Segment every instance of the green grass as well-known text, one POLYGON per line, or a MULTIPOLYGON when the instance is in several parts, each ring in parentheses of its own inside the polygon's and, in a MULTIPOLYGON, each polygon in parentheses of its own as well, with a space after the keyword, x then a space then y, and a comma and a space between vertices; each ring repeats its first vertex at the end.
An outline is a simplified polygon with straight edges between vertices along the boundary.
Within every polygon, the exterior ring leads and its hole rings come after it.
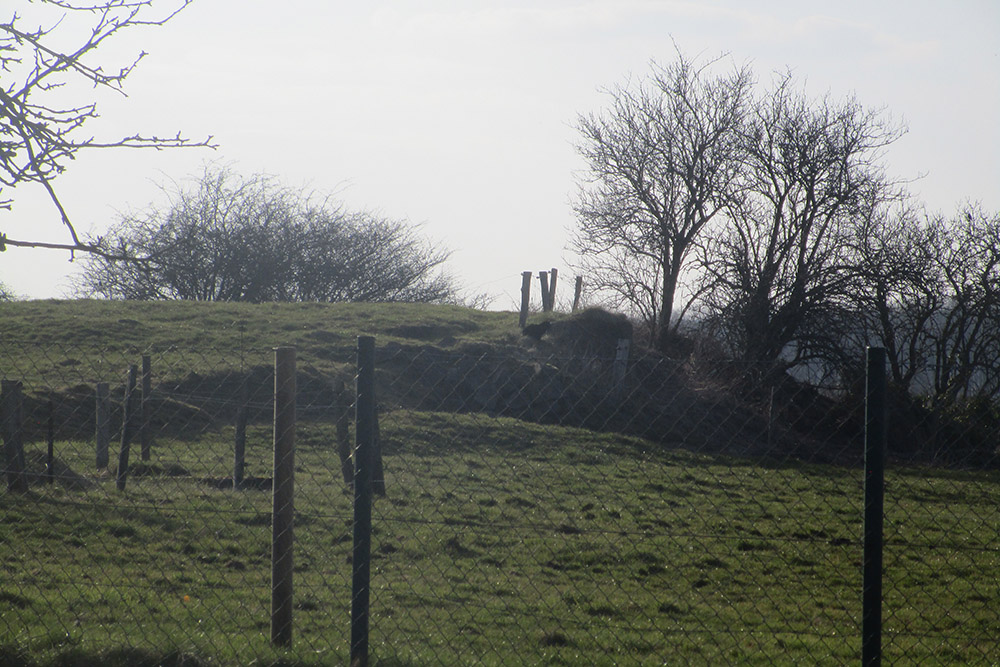
POLYGON ((448 347, 475 342, 510 343, 518 338, 517 313, 480 311, 461 307, 419 304, 221 303, 183 301, 146 303, 140 302, 87 300, 0 302, 0 330, 7 342, 28 343, 53 349, 75 348, 107 351, 161 349, 267 349, 284 345, 296 345, 307 362, 313 363, 328 358, 330 348, 353 348, 359 335, 376 335, 381 345, 392 342, 411 344, 443 344, 448 347))
MULTIPOLYGON (((388 496, 376 500, 373 548, 372 652, 379 664, 640 664, 683 663, 818 664, 856 661, 860 649, 861 471, 818 466, 764 467, 749 461, 653 450, 644 440, 472 415, 395 411, 382 416, 388 496)), ((192 664, 345 664, 349 637, 351 500, 341 480, 330 427, 304 421, 298 439, 294 650, 277 650, 269 645, 269 492, 256 490, 233 492, 205 483, 229 474, 231 432, 207 433, 195 440, 158 441, 148 474, 131 477, 125 493, 115 492, 113 478, 93 475, 90 443, 57 442, 60 460, 92 482, 89 488, 35 485, 27 496, 0 495, 0 597, 0 645, 27 665, 54 665, 127 656, 192 664)), ((994 473, 891 472, 888 486, 898 492, 887 506, 886 652, 891 664, 976 664, 996 655, 1000 621, 992 605, 1000 593, 998 482, 994 473)), ((258 426, 250 431, 249 472, 261 476, 269 469, 268 430, 258 426)))
POLYGON ((83 392, 89 399, 95 381, 106 381, 119 391, 129 365, 140 363, 142 354, 151 355, 154 379, 159 386, 179 384, 189 390, 200 385, 215 387, 243 372, 266 375, 273 365, 273 347, 296 346, 298 367, 305 378, 328 384, 330 376, 353 378, 358 335, 375 335, 379 345, 418 349, 431 345, 451 349, 482 345, 512 345, 520 339, 517 313, 487 312, 458 307, 417 304, 222 303, 186 302, 57 301, 0 302, 0 375, 23 381, 27 389, 42 387, 62 395, 83 392))
MULTIPOLYGON (((429 346, 475 352, 517 346, 516 314, 409 305, 227 304, 52 301, 0 304, 0 376, 24 380, 29 420, 28 466, 37 473, 43 467, 44 399, 56 398, 58 483, 34 483, 25 495, 0 492, 0 666, 49 667, 68 665, 339 665, 347 663, 351 575, 352 497, 342 482, 327 405, 332 378, 352 380, 356 335, 376 334, 381 355, 404 350, 392 363, 379 362, 381 425, 388 496, 375 500, 370 643, 375 663, 389 667, 441 664, 855 664, 860 656, 863 474, 858 468, 703 455, 638 438, 490 416, 417 411, 405 393, 422 378, 407 376, 406 355, 429 346), (298 386, 314 405, 301 404, 297 439, 294 649, 276 649, 269 640, 271 496, 265 485, 272 462, 267 379, 273 346, 292 344, 299 348, 298 386), (152 461, 142 462, 135 444, 126 492, 117 492, 113 474, 93 469, 93 381, 110 381, 119 392, 124 369, 146 351, 153 352, 157 432, 152 461), (220 484, 232 471, 232 402, 237 374, 254 376, 261 387, 248 434, 247 470, 257 483, 236 493, 220 484)), ((887 664, 990 664, 1000 653, 1000 554, 1000 477, 997 472, 890 467, 887 472, 884 643, 887 664)), ((689 436, 707 444, 722 433, 709 423, 689 436)))

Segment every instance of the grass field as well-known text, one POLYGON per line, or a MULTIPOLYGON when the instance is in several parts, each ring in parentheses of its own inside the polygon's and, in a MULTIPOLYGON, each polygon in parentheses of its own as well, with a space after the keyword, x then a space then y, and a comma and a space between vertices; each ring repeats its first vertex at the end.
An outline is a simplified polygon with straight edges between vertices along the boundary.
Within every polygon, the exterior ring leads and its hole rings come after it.
MULTIPOLYGON (((388 496, 376 501, 372 606, 372 652, 384 664, 562 664, 776 662, 788 664, 854 662, 859 652, 861 472, 804 466, 764 468, 750 462, 676 453, 649 453, 641 440, 476 416, 400 412, 384 416, 388 496)), ((302 424, 297 458, 296 593, 295 650, 286 653, 269 648, 269 493, 221 489, 210 483, 226 474, 230 454, 225 433, 193 441, 157 443, 155 462, 120 495, 109 477, 73 485, 33 486, 30 495, 2 495, 0 645, 27 665, 64 664, 68 655, 114 663, 113 650, 124 656, 189 656, 193 664, 244 664, 282 660, 290 664, 344 664, 349 626, 351 509, 327 426, 302 424)), ((992 604, 1000 592, 995 539, 1000 530, 996 478, 970 473, 936 476, 910 471, 890 474, 889 487, 905 492, 890 503, 886 586, 887 656, 895 664, 985 664, 996 651, 1000 624, 992 604)), ((86 470, 91 458, 89 444, 58 443, 62 461, 75 470, 86 470)), ((251 433, 250 470, 267 470, 268 433, 261 427, 251 433)))
MULTIPOLYGON (((422 412, 390 405, 380 418, 388 496, 375 500, 371 626, 374 664, 393 666, 445 664, 856 664, 861 643, 862 472, 859 468, 701 454, 632 437, 473 413, 422 412)), ((308 411, 299 419, 296 456, 295 643, 290 651, 269 646, 271 494, 264 483, 236 492, 220 483, 232 470, 233 427, 210 419, 193 432, 160 432, 150 462, 134 465, 125 493, 116 491, 113 476, 94 471, 93 444, 86 436, 55 441, 60 477, 52 486, 36 480, 27 494, 0 493, 0 664, 37 667, 63 665, 342 665, 348 661, 352 500, 341 478, 333 426, 308 411)), ((1000 655, 1000 478, 996 472, 889 468, 886 494, 885 657, 888 664, 993 664, 1000 655)), ((358 310, 334 327, 333 313, 317 308, 290 309, 287 317, 306 333, 331 330, 325 337, 349 347, 352 327, 392 341, 403 317, 382 306, 358 310)), ((156 315, 164 324, 151 326, 141 311, 98 305, 93 326, 85 309, 74 311, 77 330, 101 329, 124 318, 155 331, 157 346, 176 345, 175 336, 198 342, 197 308, 156 315)), ((451 309, 432 310, 436 328, 417 330, 452 343, 511 342, 499 315, 460 313, 458 329, 450 329, 451 309)), ((248 431, 247 474, 261 480, 271 475, 270 425, 256 421, 248 431)), ((53 385, 66 359, 50 353, 29 364, 53 385)), ((241 306, 217 320, 250 319, 243 332, 264 330, 264 312, 241 306)), ((22 309, 3 323, 42 318, 63 305, 18 304, 22 309)), ((307 366, 343 365, 316 347, 302 351, 307 366)), ((28 444, 29 469, 42 470, 44 443, 28 444)), ((213 347, 233 349, 233 339, 206 332, 213 347)), ((283 343, 257 334, 247 348, 283 343)), ((54 336, 55 326, 42 323, 35 330, 37 337, 54 336)), ((5 370, 26 361, 0 355, 5 370)), ((50 350, 67 345, 52 338, 50 350)))

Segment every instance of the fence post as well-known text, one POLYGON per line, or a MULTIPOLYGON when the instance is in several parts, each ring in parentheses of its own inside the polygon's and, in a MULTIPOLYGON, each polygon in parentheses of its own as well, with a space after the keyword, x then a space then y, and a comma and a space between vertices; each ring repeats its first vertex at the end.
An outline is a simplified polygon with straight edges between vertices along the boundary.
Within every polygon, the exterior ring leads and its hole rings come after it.
POLYGON ((110 393, 109 382, 99 382, 96 386, 95 440, 96 458, 96 469, 107 469, 109 462, 110 426, 110 393))
POLYGON ((335 383, 334 392, 335 402, 334 407, 336 426, 337 447, 344 483, 349 487, 353 485, 353 465, 351 459, 351 448, 349 426, 349 418, 350 402, 347 397, 346 383, 341 379, 335 383))
POLYGON ((549 272, 549 288, 548 311, 553 311, 555 306, 556 284, 557 286, 558 270, 555 268, 551 268, 549 272))
POLYGON ((520 311, 519 328, 523 329, 526 325, 530 303, 530 295, 532 271, 522 272, 521 302, 520 311))
POLYGON ((578 310, 580 303, 582 294, 583 280, 583 276, 576 276, 575 280, 575 284, 574 297, 572 308, 572 312, 576 312, 578 310))
POLYGON ((27 479, 25 475, 25 460, 23 446, 22 419, 22 385, 21 381, 3 380, 0 386, 0 428, 4 442, 8 491, 15 491, 22 492, 27 491, 27 479))
POLYGON ((235 426, 234 443, 233 490, 241 489, 244 480, 245 464, 246 429, 248 418, 248 394, 247 377, 243 376, 241 380, 235 426))
POLYGON ((862 650, 862 664, 866 667, 881 665, 881 633, 884 470, 887 427, 886 406, 886 354, 884 349, 869 347, 867 351, 866 401, 865 410, 865 491, 863 579, 862 650))
POLYGON ((140 435, 141 461, 149 461, 151 453, 151 429, 150 425, 151 417, 151 357, 143 354, 142 359, 141 392, 141 411, 140 435))
POLYGON ((130 449, 133 427, 132 422, 134 421, 133 396, 136 384, 137 366, 133 364, 129 368, 124 396, 123 405, 122 430, 116 484, 118 491, 124 491, 126 486, 128 472, 130 449))
POLYGON ((372 489, 375 429, 374 364, 375 341, 373 337, 361 336, 358 340, 358 365, 356 411, 356 437, 354 483, 353 563, 350 656, 350 667, 365 667, 368 663, 368 632, 369 610, 372 489))
POLYGON ((551 310, 550 304, 549 287, 548 272, 544 271, 540 271, 538 275, 540 282, 540 288, 543 312, 550 312, 551 310))
POLYGON ((624 338, 617 340, 616 354, 612 368, 612 390, 614 398, 616 401, 621 399, 627 369, 630 350, 630 339, 624 338))
POLYGON ((272 497, 272 590, 271 613, 271 643, 277 646, 291 647, 293 623, 293 569, 294 473, 294 462, 296 427, 296 349, 292 347, 275 347, 274 424, 274 463, 272 497))

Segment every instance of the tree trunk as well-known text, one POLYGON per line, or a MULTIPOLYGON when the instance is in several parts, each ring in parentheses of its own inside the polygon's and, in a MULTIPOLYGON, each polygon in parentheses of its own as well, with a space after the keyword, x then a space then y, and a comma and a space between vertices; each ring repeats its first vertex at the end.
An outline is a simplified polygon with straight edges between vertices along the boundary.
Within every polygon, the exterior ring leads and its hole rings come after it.
POLYGON ((671 324, 674 299, 677 287, 679 269, 668 266, 669 262, 664 260, 663 267, 663 278, 660 313, 658 325, 657 340, 657 349, 663 353, 667 353, 671 346, 673 335, 671 324))

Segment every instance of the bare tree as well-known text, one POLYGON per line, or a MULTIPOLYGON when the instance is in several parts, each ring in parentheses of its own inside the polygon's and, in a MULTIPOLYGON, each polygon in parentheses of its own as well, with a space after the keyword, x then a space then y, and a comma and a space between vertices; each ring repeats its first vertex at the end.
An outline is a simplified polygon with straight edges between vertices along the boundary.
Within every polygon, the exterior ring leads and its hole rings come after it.
POLYGON ((879 211, 856 228, 856 281, 852 284, 853 326, 845 345, 856 350, 865 345, 877 345, 886 348, 892 381, 902 390, 926 398, 931 406, 950 406, 969 399, 1000 397, 1000 214, 986 212, 977 204, 967 204, 953 217, 922 215, 911 207, 879 211))
POLYGON ((659 347, 665 350, 682 317, 675 317, 675 303, 679 282, 692 248, 703 228, 725 206, 740 164, 738 137, 753 79, 748 67, 715 76, 711 71, 717 60, 701 66, 679 54, 676 61, 667 67, 652 65, 649 79, 637 85, 616 86, 607 91, 611 98, 611 107, 602 113, 579 117, 578 128, 583 138, 577 148, 589 167, 575 204, 579 222, 574 244, 592 286, 610 291, 619 302, 640 313, 649 324, 659 347))
POLYGON ((701 247, 699 264, 705 281, 705 304, 722 338, 736 358, 769 364, 776 372, 826 352, 830 345, 839 344, 842 329, 836 318, 848 311, 845 299, 852 278, 851 230, 870 200, 894 195, 880 168, 882 152, 904 131, 878 111, 867 110, 852 99, 838 104, 826 97, 815 102, 793 89, 791 76, 785 75, 757 103, 741 134, 744 155, 739 196, 730 201, 723 224, 716 226, 701 247))
POLYGON ((367 213, 351 212, 327 198, 319 198, 283 186, 273 178, 258 174, 245 179, 225 168, 208 167, 192 189, 179 188, 170 194, 169 206, 123 216, 112 230, 102 238, 88 240, 103 251, 87 256, 77 287, 81 294, 106 298, 147 300, 168 299, 215 301, 287 301, 444 302, 456 299, 454 281, 440 270, 449 253, 423 239, 412 224, 367 213))
POLYGON ((926 379, 925 370, 931 366, 930 322, 945 307, 948 299, 940 264, 949 231, 936 219, 929 219, 908 201, 904 199, 897 202, 872 202, 870 207, 860 215, 852 229, 853 237, 851 248, 854 257, 853 278, 848 292, 851 305, 851 326, 846 332, 840 357, 834 363, 853 368, 850 372, 860 377, 862 360, 857 351, 869 345, 883 347, 887 354, 890 377, 894 386, 905 392, 920 391, 927 388, 917 386, 926 379))
POLYGON ((0 231, 0 251, 7 246, 49 248, 96 253, 106 252, 103 248, 81 240, 55 186, 56 179, 83 150, 107 148, 155 148, 210 146, 210 139, 192 142, 178 135, 166 138, 138 135, 100 139, 84 134, 86 123, 98 115, 94 98, 72 99, 78 83, 87 83, 92 97, 101 89, 124 93, 124 82, 145 54, 119 67, 98 60, 98 50, 121 32, 143 26, 162 26, 193 0, 175 0, 167 10, 161 10, 162 2, 151 0, 40 0, 23 5, 20 16, 15 9, 9 20, 0 23, 0 71, 4 72, 0 91, 0 209, 12 210, 14 200, 7 190, 29 183, 43 187, 69 237, 69 243, 53 243, 9 238, 0 231))
POLYGON ((949 224, 938 221, 938 226, 946 226, 949 233, 937 259, 947 296, 946 304, 929 322, 933 347, 935 401, 947 404, 978 397, 995 399, 1000 397, 1000 214, 985 212, 980 206, 969 204, 949 224))

